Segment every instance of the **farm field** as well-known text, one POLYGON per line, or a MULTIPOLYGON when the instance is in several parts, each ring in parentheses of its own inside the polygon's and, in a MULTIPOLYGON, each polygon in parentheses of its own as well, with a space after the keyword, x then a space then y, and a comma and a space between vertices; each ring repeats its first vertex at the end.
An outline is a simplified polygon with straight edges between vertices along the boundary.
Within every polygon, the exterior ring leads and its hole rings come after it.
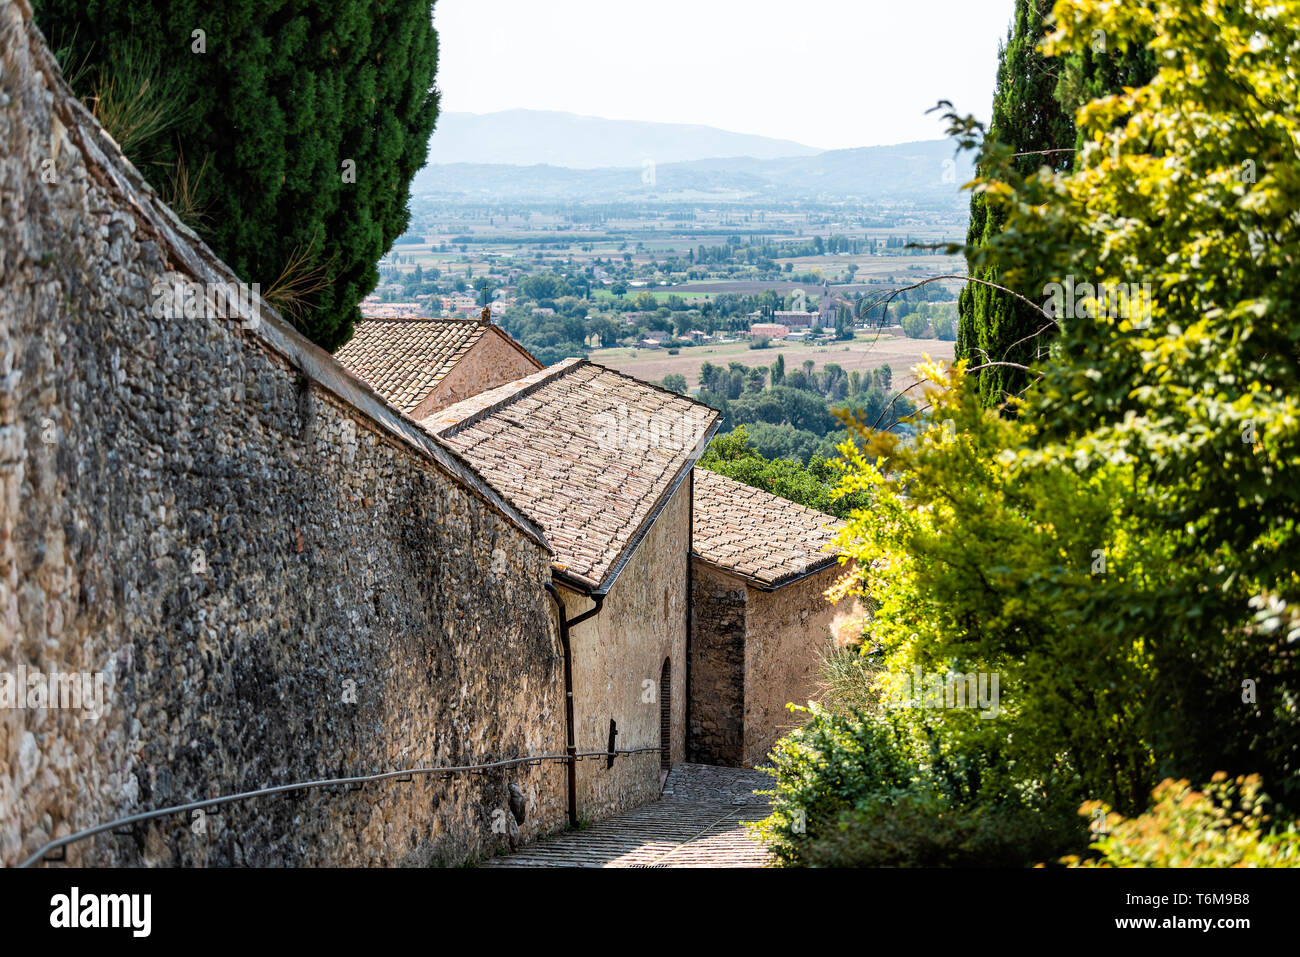
POLYGON ((868 371, 887 364, 891 367, 895 392, 914 383, 910 370, 927 355, 934 359, 953 360, 955 342, 932 339, 913 339, 897 335, 860 333, 854 341, 817 346, 801 343, 786 344, 774 342, 766 349, 751 350, 746 342, 684 347, 677 356, 668 355, 666 350, 645 350, 622 348, 595 350, 590 357, 592 361, 643 380, 658 383, 669 374, 681 374, 686 378, 689 390, 699 386, 699 368, 705 362, 726 366, 732 361, 748 366, 771 365, 779 354, 784 354, 787 371, 799 368, 810 358, 818 370, 828 363, 836 363, 847 371, 868 371))

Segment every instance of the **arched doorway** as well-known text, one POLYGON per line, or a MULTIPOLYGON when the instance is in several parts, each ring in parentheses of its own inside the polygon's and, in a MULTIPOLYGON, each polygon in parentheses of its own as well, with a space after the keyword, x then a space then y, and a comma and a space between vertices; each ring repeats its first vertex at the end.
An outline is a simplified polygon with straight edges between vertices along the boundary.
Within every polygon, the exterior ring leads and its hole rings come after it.
POLYGON ((671 740, 672 718, 671 695, 671 660, 667 657, 662 666, 659 691, 660 713, 661 761, 661 770, 667 771, 671 769, 671 740))

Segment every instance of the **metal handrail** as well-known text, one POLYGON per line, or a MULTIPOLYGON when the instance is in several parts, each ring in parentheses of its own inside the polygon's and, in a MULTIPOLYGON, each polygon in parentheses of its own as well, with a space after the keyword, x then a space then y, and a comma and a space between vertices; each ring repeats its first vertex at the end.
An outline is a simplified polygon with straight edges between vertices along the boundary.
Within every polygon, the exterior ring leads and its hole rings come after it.
MULTIPOLYGON (((496 770, 523 764, 536 765, 546 761, 569 761, 568 754, 546 754, 520 757, 482 764, 463 766, 425 767, 340 778, 323 779, 279 785, 142 812, 103 823, 48 842, 20 863, 18 868, 27 868, 40 861, 51 852, 98 834, 157 818, 285 792, 396 779, 405 779, 401 783, 409 783, 417 775, 426 776, 443 775, 447 777, 457 773, 496 770)), ((625 755, 663 751, 661 746, 619 749, 612 754, 625 755)), ((605 750, 575 753, 574 758, 608 758, 612 752, 605 750)))

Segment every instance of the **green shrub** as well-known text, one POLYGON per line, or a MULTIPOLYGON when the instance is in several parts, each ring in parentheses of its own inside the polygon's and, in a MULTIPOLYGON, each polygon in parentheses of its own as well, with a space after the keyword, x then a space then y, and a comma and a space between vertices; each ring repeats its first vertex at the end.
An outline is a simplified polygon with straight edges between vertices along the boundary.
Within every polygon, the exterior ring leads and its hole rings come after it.
POLYGON ((914 713, 863 715, 833 713, 815 704, 810 709, 791 708, 812 715, 808 724, 780 740, 772 751, 770 772, 776 779, 773 814, 751 826, 755 837, 769 845, 778 864, 789 866, 1028 866, 1048 855, 1083 847, 1087 832, 1068 804, 1047 802, 1043 792, 1018 783, 996 746, 968 744, 963 750, 947 750, 932 727, 914 713))
POLYGON ((1078 813, 1099 824, 1104 814, 1105 832, 1090 846, 1101 853, 1101 857, 1084 860, 1073 854, 1062 861, 1074 867, 1300 867, 1300 821, 1270 828, 1269 799, 1262 792, 1258 775, 1241 776, 1229 781, 1224 773, 1218 773, 1202 791, 1193 790, 1188 781, 1166 779, 1153 790, 1154 806, 1146 813, 1128 820, 1113 812, 1101 802, 1086 802, 1078 813))
POLYGON ((802 858, 809 867, 1022 867, 1064 848, 1077 847, 1085 838, 1086 828, 1060 815, 1018 805, 955 807, 934 791, 907 791, 890 801, 877 801, 860 810, 843 813, 836 823, 808 845, 802 858))

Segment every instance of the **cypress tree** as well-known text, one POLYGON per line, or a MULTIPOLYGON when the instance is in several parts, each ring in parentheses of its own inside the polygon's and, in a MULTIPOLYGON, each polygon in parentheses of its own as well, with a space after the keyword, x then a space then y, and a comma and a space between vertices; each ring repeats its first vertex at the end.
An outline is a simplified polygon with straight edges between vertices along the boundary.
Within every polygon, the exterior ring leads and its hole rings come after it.
POLYGON ((119 135, 124 151, 162 195, 192 200, 190 221, 205 241, 244 281, 259 283, 313 341, 332 351, 350 337, 359 301, 376 286, 378 259, 407 227, 409 183, 424 161, 437 114, 436 37, 432 23, 432 0, 218 0, 36 0, 37 21, 54 48, 75 91, 87 99, 111 93, 148 121, 127 138, 128 123, 119 135))
MULTIPOLYGON (((1130 86, 1147 84, 1155 71, 1154 55, 1144 46, 1132 45, 1122 50, 1109 50, 1102 34, 1086 49, 1065 59, 1047 59, 1035 49, 1048 30, 1046 21, 1051 12, 1052 0, 1017 0, 1014 20, 1005 45, 1000 48, 998 77, 988 138, 1015 147, 1011 164, 1016 175, 1028 176, 1044 165, 1061 172, 1074 165, 1074 150, 1081 147, 1073 118, 1079 107, 1092 100, 1130 86)), ((1022 343, 1049 322, 1040 312, 1002 291, 976 283, 967 283, 960 295, 956 356, 976 364, 1004 360, 1029 365, 1051 331, 1022 343)), ((1026 387, 1031 377, 1016 368, 995 366, 978 372, 981 401, 993 408, 1026 387)), ((983 194, 972 195, 967 246, 980 247, 1004 228, 1005 215, 1001 208, 988 205, 983 194)), ((1032 301, 1043 301, 1042 285, 1052 277, 1020 277, 1016 284, 1009 283, 995 266, 968 263, 970 277, 1012 288, 1032 301)))
MULTIPOLYGON (((1071 152, 1039 152, 1072 148, 1075 138, 1074 122, 1054 96, 1059 80, 1059 65, 1042 56, 1035 47, 1046 34, 1045 20, 1051 9, 1050 0, 1016 0, 1015 15, 1006 43, 1000 47, 998 73, 988 137, 1013 146, 1018 156, 1011 160, 1017 173, 1028 176, 1045 164, 1060 171, 1071 166, 1071 152)), ((1038 344, 1032 341, 1008 351, 1012 344, 1042 327, 1046 320, 1041 313, 1005 293, 978 283, 966 283, 959 296, 956 357, 969 359, 972 366, 1003 360, 1028 364, 1038 344)), ((990 408, 1025 388, 1029 378, 1017 369, 997 365, 977 372, 982 402, 990 408)), ((981 245, 1002 230, 1006 215, 996 206, 987 205, 983 193, 972 194, 967 242, 971 246, 981 245)), ((971 263, 970 277, 1008 286, 995 266, 979 267, 971 263)), ((1032 300, 1041 299, 1041 285, 1022 279, 1018 292, 1032 300)), ((977 167, 977 176, 986 172, 977 167)))

